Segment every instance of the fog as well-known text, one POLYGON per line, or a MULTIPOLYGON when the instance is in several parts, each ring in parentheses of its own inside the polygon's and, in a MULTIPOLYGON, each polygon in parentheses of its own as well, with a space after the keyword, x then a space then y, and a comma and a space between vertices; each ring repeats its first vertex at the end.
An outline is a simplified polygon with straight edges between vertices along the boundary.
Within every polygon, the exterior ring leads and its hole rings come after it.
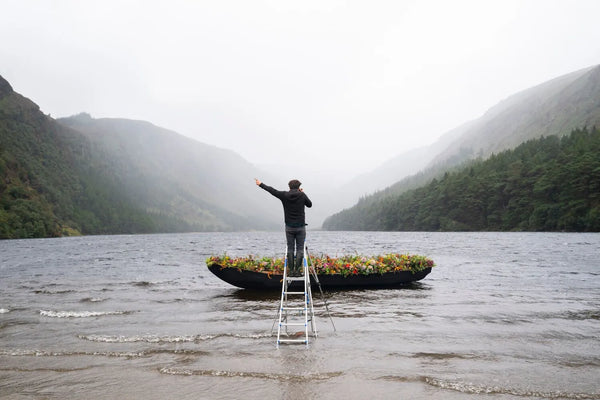
POLYGON ((350 180, 355 174, 372 170, 395 155, 432 143, 447 131, 482 114, 487 109, 509 95, 555 77, 600 62, 600 1, 516 0, 482 1, 389 1, 367 2, 337 1, 105 1, 101 2, 2 0, 0 72, 17 90, 34 100, 44 112, 58 118, 88 111, 94 118, 115 117, 146 120, 209 144, 236 151, 250 162, 283 177, 272 185, 280 186, 293 176, 305 182, 305 187, 325 187, 350 180))

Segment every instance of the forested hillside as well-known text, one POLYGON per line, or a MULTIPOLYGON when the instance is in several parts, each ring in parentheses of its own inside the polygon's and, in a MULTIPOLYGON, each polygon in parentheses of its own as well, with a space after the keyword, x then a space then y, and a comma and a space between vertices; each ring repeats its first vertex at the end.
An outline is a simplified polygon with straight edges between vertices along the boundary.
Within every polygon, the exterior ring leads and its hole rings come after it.
POLYGON ((42 113, 35 103, 15 92, 7 81, 0 77, 0 238, 48 237, 78 234, 108 234, 260 229, 273 227, 275 210, 270 215, 259 207, 248 211, 254 201, 248 198, 252 192, 257 198, 261 195, 251 180, 255 172, 250 165, 231 152, 204 145, 143 121, 113 120, 99 121, 83 115, 58 122, 42 113), (243 179, 248 189, 238 187, 243 179))
MULTIPOLYGON (((561 76, 510 96, 492 107, 481 117, 465 123, 441 136, 439 140, 430 146, 405 153, 385 163, 375 170, 356 179, 339 191, 343 196, 350 199, 357 199, 359 194, 373 193, 376 189, 380 191, 376 196, 399 195, 404 192, 427 184, 434 178, 438 178, 448 171, 453 170, 465 162, 477 158, 486 158, 495 153, 510 149, 526 141, 544 136, 563 135, 582 127, 600 126, 600 67, 598 65, 561 76)), ((356 201, 343 205, 347 208, 356 201)))
POLYGON ((176 222, 159 216, 154 219, 126 199, 107 176, 88 168, 91 151, 90 143, 80 134, 57 124, 53 119, 41 113, 37 105, 13 91, 10 85, 0 77, 0 238, 22 238, 58 236, 83 233, 151 232, 161 228, 163 223, 170 225, 176 222))
POLYGON ((510 96, 487 111, 482 117, 459 128, 463 133, 443 151, 437 155, 430 165, 455 165, 466 160, 481 157, 485 158, 494 153, 513 148, 525 141, 545 136, 569 134, 573 129, 585 127, 600 126, 600 67, 598 65, 561 76, 510 96))
POLYGON ((373 196, 362 199, 358 204, 327 219, 323 229, 334 230, 464 231, 600 231, 600 130, 593 128, 576 130, 564 137, 551 136, 529 141, 514 149, 495 155, 484 161, 480 160, 469 163, 457 171, 450 172, 426 185, 399 195, 373 196))

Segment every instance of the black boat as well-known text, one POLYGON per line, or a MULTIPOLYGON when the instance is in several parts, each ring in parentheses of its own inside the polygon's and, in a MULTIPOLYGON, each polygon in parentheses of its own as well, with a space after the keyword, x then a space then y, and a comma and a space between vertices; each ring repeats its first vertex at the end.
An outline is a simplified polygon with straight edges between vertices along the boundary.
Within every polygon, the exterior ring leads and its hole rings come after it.
MULTIPOLYGON (((376 273, 372 274, 352 274, 345 276, 338 274, 317 274, 319 281, 324 289, 349 289, 394 288, 403 286, 420 280, 426 277, 432 271, 430 267, 417 272, 403 271, 388 272, 380 274, 376 273)), ((245 289, 264 290, 281 290, 283 276, 279 274, 252 271, 231 267, 223 267, 217 264, 209 264, 208 269, 214 274, 222 280, 234 286, 245 289)), ((303 281, 292 281, 289 287, 291 289, 298 289, 302 287, 303 281)), ((316 286, 316 282, 311 275, 311 284, 316 286)))

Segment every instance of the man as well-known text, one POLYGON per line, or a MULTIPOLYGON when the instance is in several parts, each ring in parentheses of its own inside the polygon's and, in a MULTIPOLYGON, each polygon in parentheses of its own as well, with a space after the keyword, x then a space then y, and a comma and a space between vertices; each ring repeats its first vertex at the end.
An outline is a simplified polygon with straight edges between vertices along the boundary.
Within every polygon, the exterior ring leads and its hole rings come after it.
POLYGON ((305 207, 312 207, 312 202, 300 187, 301 182, 297 180, 291 180, 288 184, 290 191, 279 191, 271 187, 266 185, 259 180, 255 178, 256 185, 257 185, 271 194, 281 200, 284 210, 285 230, 286 234, 288 267, 290 267, 290 276, 302 276, 302 263, 304 255, 304 245, 306 234, 305 211, 305 207), (293 257, 295 252, 296 258, 293 257))

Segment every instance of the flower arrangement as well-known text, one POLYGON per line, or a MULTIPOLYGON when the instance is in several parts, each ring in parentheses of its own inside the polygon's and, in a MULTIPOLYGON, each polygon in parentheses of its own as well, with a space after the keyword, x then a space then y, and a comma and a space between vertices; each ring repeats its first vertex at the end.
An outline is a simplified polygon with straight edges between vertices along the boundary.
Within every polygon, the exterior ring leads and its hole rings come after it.
MULTIPOLYGON (((339 274, 343 276, 378 274, 401 271, 408 271, 415 273, 435 266, 434 261, 424 256, 395 253, 377 256, 349 255, 335 258, 325 255, 309 257, 309 264, 315 268, 316 273, 320 275, 331 274, 339 274)), ((271 258, 267 257, 257 258, 251 255, 244 257, 232 257, 225 255, 223 256, 211 256, 206 261, 207 266, 218 265, 223 268, 228 267, 270 274, 283 274, 284 262, 283 258, 271 258)))

